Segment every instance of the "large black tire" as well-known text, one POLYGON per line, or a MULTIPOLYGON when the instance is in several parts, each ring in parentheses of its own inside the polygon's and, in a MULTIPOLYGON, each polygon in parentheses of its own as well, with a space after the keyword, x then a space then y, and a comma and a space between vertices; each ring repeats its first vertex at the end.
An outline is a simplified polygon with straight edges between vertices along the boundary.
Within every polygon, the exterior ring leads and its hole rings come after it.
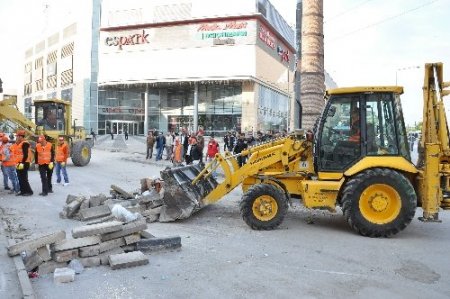
POLYGON ((273 185, 267 184, 259 184, 251 187, 243 196, 240 206, 241 215, 243 219, 252 229, 259 230, 272 230, 279 226, 282 222, 288 210, 288 200, 285 195, 280 189, 273 185))
POLYGON ((342 197, 342 209, 345 217, 348 223, 355 231, 364 236, 373 237, 388 237, 394 235, 407 227, 414 217, 417 204, 417 197, 411 182, 400 173, 390 169, 374 168, 365 171, 350 179, 346 184, 343 190, 342 197))
POLYGON ((88 142, 84 141, 77 141, 73 143, 71 151, 71 157, 72 161, 75 166, 85 166, 90 162, 91 156, 91 147, 90 147, 88 142))

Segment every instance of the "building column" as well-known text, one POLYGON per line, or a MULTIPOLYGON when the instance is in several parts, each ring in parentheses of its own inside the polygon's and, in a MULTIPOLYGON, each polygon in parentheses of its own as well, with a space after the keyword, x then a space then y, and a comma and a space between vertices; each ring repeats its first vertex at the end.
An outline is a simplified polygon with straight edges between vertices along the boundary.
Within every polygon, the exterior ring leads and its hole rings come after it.
POLYGON ((149 88, 147 84, 146 91, 144 97, 144 136, 146 136, 148 131, 148 108, 149 92, 149 88))
POLYGON ((194 126, 193 130, 195 134, 198 130, 198 82, 194 82, 194 114, 193 116, 194 126))

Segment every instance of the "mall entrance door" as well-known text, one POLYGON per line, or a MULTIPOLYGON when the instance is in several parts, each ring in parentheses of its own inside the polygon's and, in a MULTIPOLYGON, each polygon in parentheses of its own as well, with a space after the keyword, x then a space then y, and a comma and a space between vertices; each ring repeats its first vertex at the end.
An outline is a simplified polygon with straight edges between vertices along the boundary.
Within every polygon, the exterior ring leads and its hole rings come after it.
POLYGON ((119 121, 113 120, 109 121, 110 120, 106 121, 106 127, 112 128, 113 133, 117 135, 118 134, 122 135, 123 134, 127 131, 129 135, 137 135, 140 133, 139 130, 139 124, 138 122, 130 121, 119 121))

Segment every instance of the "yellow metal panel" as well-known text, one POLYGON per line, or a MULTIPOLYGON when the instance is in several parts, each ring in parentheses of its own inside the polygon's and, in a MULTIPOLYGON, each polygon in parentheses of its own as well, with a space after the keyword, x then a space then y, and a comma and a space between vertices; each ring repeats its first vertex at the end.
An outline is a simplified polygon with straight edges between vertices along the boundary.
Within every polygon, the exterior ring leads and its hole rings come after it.
POLYGON ((339 180, 343 177, 343 173, 325 172, 319 172, 318 175, 318 179, 321 180, 339 180))
POLYGON ((360 87, 348 87, 342 88, 330 89, 326 91, 327 95, 342 94, 356 93, 377 92, 390 92, 398 94, 402 94, 403 92, 403 87, 397 86, 362 86, 360 87))
POLYGON ((340 189, 344 181, 344 178, 339 181, 318 181, 306 180, 301 182, 302 190, 302 195, 304 206, 308 208, 324 208, 334 212, 335 209, 337 196, 340 189))
POLYGON ((346 171, 344 173, 345 176, 352 176, 362 171, 370 168, 379 167, 389 168, 398 170, 414 174, 419 172, 414 165, 409 161, 402 157, 376 156, 378 157, 366 157, 361 160, 346 171))

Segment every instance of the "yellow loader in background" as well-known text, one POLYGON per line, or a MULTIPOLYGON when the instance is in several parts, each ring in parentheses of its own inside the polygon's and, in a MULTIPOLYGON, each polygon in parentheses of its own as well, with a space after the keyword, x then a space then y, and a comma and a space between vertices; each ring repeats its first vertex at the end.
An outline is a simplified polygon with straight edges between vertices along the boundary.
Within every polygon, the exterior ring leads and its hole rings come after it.
POLYGON ((420 220, 426 222, 439 222, 439 208, 450 209, 449 195, 450 159, 449 134, 443 101, 443 97, 450 93, 446 88, 450 83, 443 81, 443 63, 431 63, 425 65, 423 96, 424 103, 420 163, 417 167, 412 163, 400 99, 404 88, 396 86, 340 88, 327 91, 326 96, 327 103, 315 129, 314 133, 300 130, 284 138, 251 147, 239 154, 248 158, 247 163, 240 168, 236 159, 238 155, 218 154, 212 162, 203 167, 199 165, 168 169, 160 172, 165 184, 164 205, 161 212, 162 219, 167 221, 186 218, 206 205, 216 202, 241 184, 244 193, 240 204, 240 211, 245 222, 253 229, 274 229, 282 223, 291 201, 298 198, 306 208, 334 211, 339 205, 350 227, 363 236, 376 237, 389 237, 405 229, 414 217, 417 205, 422 207, 423 215, 420 220), (218 182, 211 176, 220 167, 224 174, 224 179, 218 182))
POLYGON ((63 136, 70 147, 71 158, 74 165, 79 166, 85 166, 90 162, 91 156, 91 149, 93 145, 93 141, 91 137, 86 135, 84 127, 72 125, 72 114, 70 102, 57 99, 39 100, 34 101, 35 111, 35 119, 36 123, 30 120, 17 109, 17 97, 11 96, 0 101, 0 121, 12 126, 16 126, 26 131, 28 135, 26 138, 36 142, 38 135, 45 135, 47 140, 55 144, 59 136, 63 136))

